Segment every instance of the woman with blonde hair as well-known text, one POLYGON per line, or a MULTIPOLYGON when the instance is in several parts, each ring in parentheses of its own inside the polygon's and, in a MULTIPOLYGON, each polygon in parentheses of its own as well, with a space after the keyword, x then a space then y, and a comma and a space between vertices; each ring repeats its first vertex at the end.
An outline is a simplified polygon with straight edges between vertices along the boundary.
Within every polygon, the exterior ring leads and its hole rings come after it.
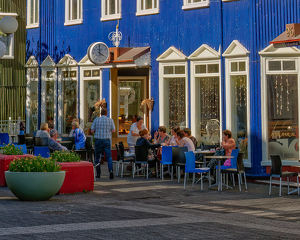
POLYGON ((50 133, 50 130, 48 126, 48 123, 42 123, 40 127, 40 130, 37 131, 35 137, 40 138, 50 138, 49 131, 50 133))
POLYGON ((75 139, 75 149, 77 150, 86 148, 85 147, 86 137, 83 130, 80 128, 79 127, 79 123, 77 121, 73 121, 72 124, 73 136, 75 139))

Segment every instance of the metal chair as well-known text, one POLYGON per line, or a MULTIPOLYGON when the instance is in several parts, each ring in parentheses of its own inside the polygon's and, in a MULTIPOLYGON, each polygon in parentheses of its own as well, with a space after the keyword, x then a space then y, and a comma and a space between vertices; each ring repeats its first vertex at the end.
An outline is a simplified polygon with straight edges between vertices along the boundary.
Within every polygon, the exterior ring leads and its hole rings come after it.
POLYGON ((84 158, 85 162, 87 159, 89 162, 93 162, 94 151, 92 141, 92 137, 88 136, 86 137, 85 148, 83 149, 74 150, 74 152, 78 153, 81 157, 85 155, 85 160, 84 158), (91 158, 90 160, 90 156, 92 156, 91 158))
POLYGON ((295 172, 291 172, 285 171, 287 172, 282 172, 282 163, 281 159, 279 155, 270 155, 271 161, 272 162, 271 169, 270 178, 269 195, 271 195, 272 187, 272 179, 273 177, 280 178, 280 185, 279 196, 283 195, 282 194, 282 178, 285 178, 286 176, 288 183, 288 194, 293 193, 289 191, 289 178, 292 177, 297 177, 297 187, 298 195, 300 195, 299 186, 299 173, 295 172))
POLYGON ((44 138, 35 137, 34 140, 34 146, 48 146, 49 140, 49 138, 43 137, 44 138))
POLYGON ((184 169, 186 163, 185 154, 183 153, 188 152, 188 151, 187 147, 174 147, 172 150, 172 154, 173 164, 175 164, 176 168, 176 174, 178 183, 180 183, 181 174, 181 170, 182 168, 184 169))
POLYGON ((146 167, 146 177, 148 180, 149 172, 148 154, 148 150, 147 146, 135 146, 135 157, 133 161, 132 175, 133 179, 134 179, 136 171, 136 164, 140 164, 142 168, 143 167, 146 167))
POLYGON ((9 134, 7 133, 0 133, 0 145, 5 145, 9 144, 9 134))
POLYGON ((117 147, 118 160, 120 161, 121 167, 121 178, 123 178, 124 172, 124 164, 131 164, 133 160, 134 162, 135 157, 133 153, 133 155, 125 156, 125 149, 123 143, 124 142, 119 142, 118 149, 117 147))
POLYGON ((26 144, 25 135, 18 135, 18 145, 21 145, 26 144))
POLYGON ((40 156, 45 158, 49 158, 50 156, 50 151, 48 147, 49 146, 34 146, 34 155, 36 156, 40 156))
POLYGON ((162 157, 160 165, 160 169, 161 179, 164 180, 164 169, 163 171, 164 165, 167 165, 169 168, 171 165, 171 180, 173 180, 173 170, 172 153, 172 148, 174 147, 168 146, 163 146, 162 149, 162 157))

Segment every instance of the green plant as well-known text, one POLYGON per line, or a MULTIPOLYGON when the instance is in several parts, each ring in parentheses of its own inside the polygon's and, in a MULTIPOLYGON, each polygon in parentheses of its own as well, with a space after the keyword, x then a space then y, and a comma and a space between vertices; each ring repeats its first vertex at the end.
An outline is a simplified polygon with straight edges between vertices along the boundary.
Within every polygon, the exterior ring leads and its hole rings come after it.
POLYGON ((56 161, 59 162, 79 162, 80 160, 80 156, 77 154, 73 152, 60 151, 56 151, 52 153, 51 154, 51 158, 56 161))
POLYGON ((5 145, 4 147, 1 147, 3 154, 8 155, 23 155, 23 154, 22 150, 18 148, 13 144, 7 144, 9 145, 5 145))
POLYGON ((9 171, 14 172, 56 172, 61 170, 61 167, 55 160, 50 158, 48 159, 38 156, 36 157, 26 157, 15 160, 10 163, 9 167, 9 171))

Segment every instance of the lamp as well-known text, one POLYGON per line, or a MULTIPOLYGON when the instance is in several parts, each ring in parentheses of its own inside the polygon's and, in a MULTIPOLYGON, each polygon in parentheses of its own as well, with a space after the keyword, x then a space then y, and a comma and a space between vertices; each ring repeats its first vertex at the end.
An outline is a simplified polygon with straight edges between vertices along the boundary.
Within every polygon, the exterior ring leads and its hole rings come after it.
POLYGON ((18 23, 16 19, 14 18, 16 17, 9 16, 5 16, 5 18, 4 16, 0 22, 0 29, 3 33, 7 34, 11 34, 17 31, 18 27, 18 23))

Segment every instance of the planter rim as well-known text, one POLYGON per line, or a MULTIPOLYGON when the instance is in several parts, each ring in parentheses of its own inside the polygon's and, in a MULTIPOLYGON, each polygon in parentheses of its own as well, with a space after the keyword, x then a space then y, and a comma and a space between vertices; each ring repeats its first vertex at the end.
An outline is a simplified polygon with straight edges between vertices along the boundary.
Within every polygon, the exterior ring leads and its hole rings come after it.
POLYGON ((64 170, 52 172, 15 172, 7 170, 7 171, 4 172, 13 173, 45 173, 43 174, 48 173, 55 173, 66 172, 64 170))

